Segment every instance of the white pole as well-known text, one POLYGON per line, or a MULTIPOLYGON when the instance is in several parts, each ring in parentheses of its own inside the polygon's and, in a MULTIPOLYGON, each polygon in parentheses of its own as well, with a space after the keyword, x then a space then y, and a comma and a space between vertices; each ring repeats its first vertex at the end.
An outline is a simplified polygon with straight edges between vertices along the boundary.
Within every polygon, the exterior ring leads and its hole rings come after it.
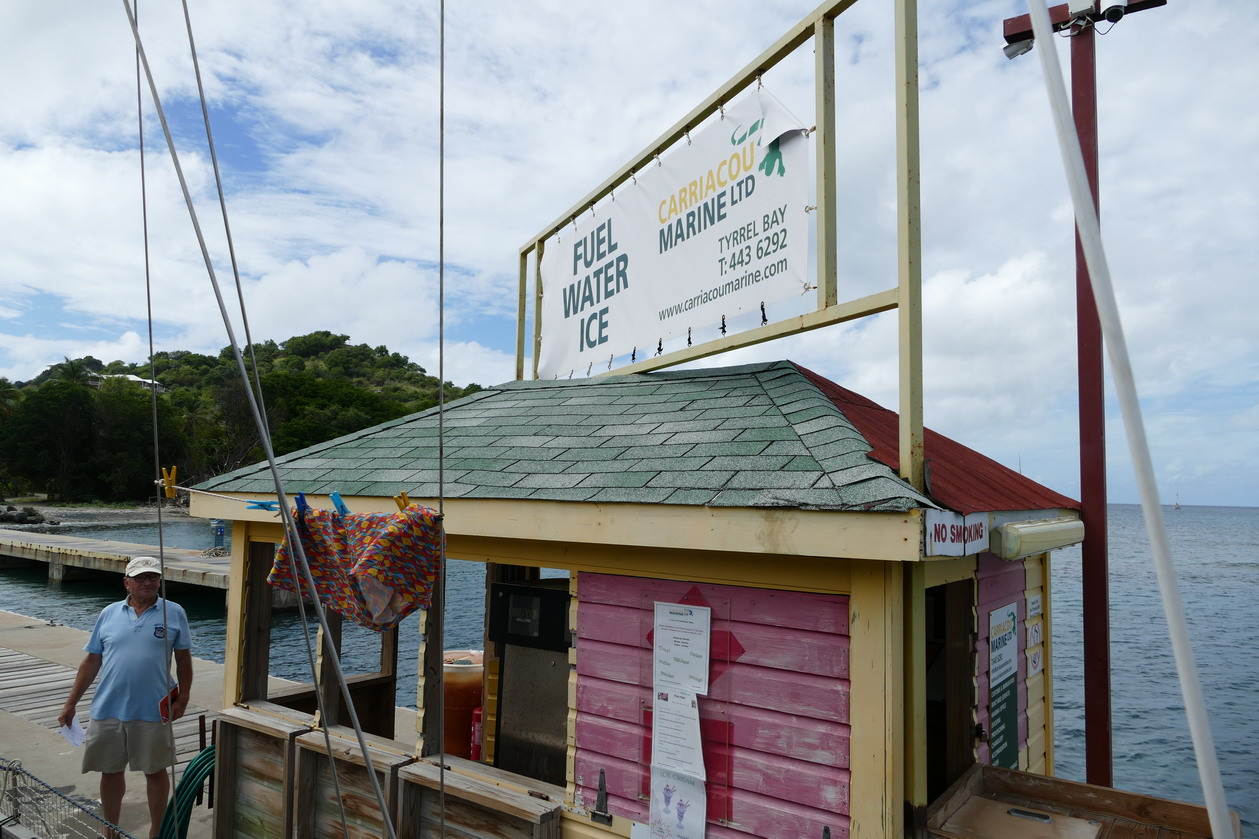
POLYGON ((1159 501, 1157 487, 1132 372, 1101 237, 1100 226, 1085 171, 1084 160, 1072 119, 1045 0, 1029 0, 1029 11, 1040 56, 1075 213, 1077 227, 1083 247, 1121 409, 1163 603, 1212 833, 1215 839, 1229 839, 1233 835, 1196 664, 1193 655, 1159 501))

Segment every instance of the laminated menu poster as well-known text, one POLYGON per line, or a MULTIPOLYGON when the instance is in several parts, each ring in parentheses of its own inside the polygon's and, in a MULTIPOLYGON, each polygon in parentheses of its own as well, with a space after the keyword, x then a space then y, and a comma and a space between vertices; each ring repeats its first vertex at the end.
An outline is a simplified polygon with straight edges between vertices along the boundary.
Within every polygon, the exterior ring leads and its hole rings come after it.
POLYGON ((657 691, 670 688, 679 688, 702 695, 708 693, 709 654, 711 638, 711 607, 658 602, 655 604, 653 642, 653 686, 657 691))
POLYGON ((652 764, 667 767, 702 779, 706 778, 701 746, 697 697, 694 693, 677 688, 656 690, 652 713, 652 764))
POLYGON ((654 839, 704 839, 706 824, 706 795, 704 782, 698 778, 660 766, 653 765, 651 771, 650 836, 654 839))

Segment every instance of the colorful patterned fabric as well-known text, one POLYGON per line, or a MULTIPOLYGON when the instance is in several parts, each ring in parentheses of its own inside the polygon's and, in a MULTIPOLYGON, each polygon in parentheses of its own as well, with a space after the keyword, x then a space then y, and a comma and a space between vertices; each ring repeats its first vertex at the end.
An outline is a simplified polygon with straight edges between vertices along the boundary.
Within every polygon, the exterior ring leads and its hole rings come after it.
MULTIPOLYGON (((414 504, 397 513, 371 513, 340 515, 336 511, 309 508, 300 516, 295 513, 297 528, 320 602, 355 623, 379 631, 393 627, 414 610, 430 606, 433 584, 439 572, 444 536, 436 511, 414 504)), ((295 593, 301 589, 292 578, 288 541, 280 548, 267 581, 272 585, 295 593)))

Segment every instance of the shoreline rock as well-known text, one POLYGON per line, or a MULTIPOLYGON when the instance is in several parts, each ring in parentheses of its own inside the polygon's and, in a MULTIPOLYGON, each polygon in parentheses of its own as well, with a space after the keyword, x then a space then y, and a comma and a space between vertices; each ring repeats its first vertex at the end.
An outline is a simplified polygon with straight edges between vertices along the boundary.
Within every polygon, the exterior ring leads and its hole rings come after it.
POLYGON ((30 506, 19 508, 8 504, 0 514, 0 524, 24 524, 35 525, 49 523, 56 524, 56 521, 51 521, 34 508, 30 506))

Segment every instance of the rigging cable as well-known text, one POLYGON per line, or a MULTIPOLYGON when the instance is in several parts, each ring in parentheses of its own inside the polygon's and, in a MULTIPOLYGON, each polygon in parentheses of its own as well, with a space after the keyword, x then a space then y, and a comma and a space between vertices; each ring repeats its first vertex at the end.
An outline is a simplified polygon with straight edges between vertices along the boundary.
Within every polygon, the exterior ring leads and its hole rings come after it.
MULTIPOLYGON (((190 192, 147 58, 129 0, 122 0, 153 101, 191 221, 242 380, 248 381, 248 374, 227 311, 190 192)), ((290 534, 292 547, 302 574, 310 591, 315 592, 315 586, 282 483, 268 428, 252 388, 246 388, 249 405, 259 432, 263 449, 274 482, 286 533, 290 534)), ((326 647, 329 660, 337 677, 342 696, 365 762, 370 765, 371 758, 335 647, 330 642, 326 647)), ((381 817, 391 839, 397 839, 396 834, 376 772, 369 769, 366 774, 370 780, 381 810, 381 817)), ((312 602, 325 640, 332 636, 322 605, 315 597, 312 602)), ((330 749, 329 760, 334 760, 330 749)))
MULTIPOLYGON (((187 0, 182 0, 183 13, 208 149, 210 155, 242 322, 246 347, 249 353, 252 379, 245 375, 244 385, 253 392, 257 403, 260 429, 267 427, 266 411, 254 345, 250 331, 249 324, 226 204, 224 189, 209 117, 208 108, 190 17, 187 0)), ((328 716, 325 706, 320 674, 317 664, 304 605, 303 585, 291 552, 289 558, 294 583, 307 660, 312 676, 321 729, 330 761, 333 749, 327 722, 328 716)), ((341 817, 343 839, 349 839, 347 821, 338 773, 333 770, 330 774, 341 817)), ((316 597, 313 588, 308 591, 313 601, 316 597)))
MULTIPOLYGON (((147 208, 147 193, 140 53, 137 46, 136 57, 136 81, 137 121, 140 173, 141 211, 148 342, 150 369, 150 399, 152 442, 155 475, 161 475, 160 439, 159 432, 155 349, 154 345, 150 247, 147 208)), ((167 611, 167 589, 164 548, 164 527, 162 507, 163 494, 159 491, 157 498, 157 525, 159 576, 159 593, 161 601, 162 625, 169 626, 167 611)), ((172 640, 168 631, 163 637, 163 667, 168 687, 171 680, 172 640)), ((174 719, 168 721, 165 732, 172 756, 175 752, 174 719)), ((175 763, 168 767, 170 788, 175 789, 175 763)), ((136 1, 137 28, 139 0, 136 1)))
POLYGON ((1080 144, 1071 119, 1062 73, 1051 36, 1052 29, 1044 0, 1028 0, 1035 40, 1047 45, 1040 53, 1044 77, 1075 212, 1076 223, 1089 271, 1090 280, 1112 368, 1112 376, 1120 402, 1130 454, 1137 481, 1153 559, 1159 585, 1212 833, 1216 839, 1224 839, 1233 835, 1209 723, 1173 565, 1154 472, 1131 367, 1100 231, 1100 226, 1085 172, 1080 144))
POLYGON ((263 396, 254 345, 252 339, 231 229, 228 216, 223 185, 209 118, 207 103, 188 8, 187 0, 182 0, 183 11, 206 136, 222 216, 227 247, 238 299, 246 346, 250 356, 250 364, 253 374, 253 380, 246 380, 246 385, 253 387, 262 416, 266 419, 266 408, 263 396))
POLYGON ((436 677, 440 688, 432 692, 437 696, 439 785, 438 789, 439 837, 446 836, 445 775, 445 748, 444 619, 446 608, 446 569, 444 503, 444 413, 445 409, 444 328, 444 233, 445 211, 444 190, 445 182, 445 0, 439 0, 439 156, 438 179, 438 326, 438 515, 442 525, 442 534, 437 584, 440 595, 440 608, 435 610, 436 617, 430 636, 443 658, 436 677))

